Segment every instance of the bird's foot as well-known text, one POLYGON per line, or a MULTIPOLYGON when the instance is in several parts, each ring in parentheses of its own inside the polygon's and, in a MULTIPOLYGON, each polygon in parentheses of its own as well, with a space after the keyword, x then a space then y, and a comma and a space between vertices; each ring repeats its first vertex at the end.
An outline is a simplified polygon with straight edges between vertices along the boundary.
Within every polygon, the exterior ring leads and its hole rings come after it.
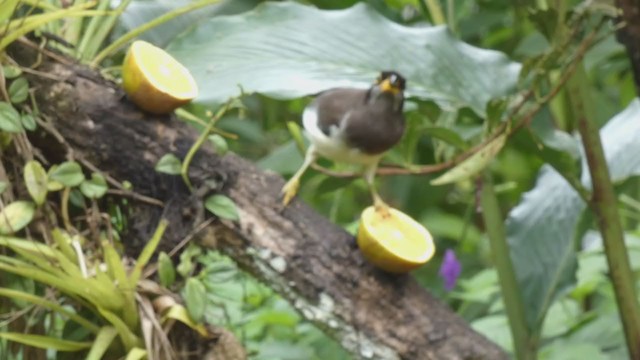
POLYGON ((375 212, 379 214, 385 219, 390 217, 391 215, 389 208, 390 209, 389 205, 388 205, 381 199, 377 196, 375 197, 374 198, 374 206, 375 212))
POLYGON ((293 177, 284 185, 281 191, 283 198, 282 202, 284 206, 287 206, 296 195, 299 188, 300 183, 298 178, 294 177, 293 177))

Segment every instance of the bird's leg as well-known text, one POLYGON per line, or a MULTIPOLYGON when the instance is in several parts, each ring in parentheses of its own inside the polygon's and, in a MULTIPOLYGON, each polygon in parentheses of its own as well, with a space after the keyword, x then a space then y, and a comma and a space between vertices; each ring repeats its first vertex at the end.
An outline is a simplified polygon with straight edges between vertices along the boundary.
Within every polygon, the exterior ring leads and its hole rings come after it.
POLYGON ((314 163, 317 158, 317 153, 314 146, 312 145, 307 149, 304 161, 300 168, 297 171, 282 188, 281 193, 283 196, 283 205, 287 206, 296 194, 298 190, 300 182, 300 179, 306 170, 314 163))
POLYGON ((379 195, 375 187, 374 181, 375 175, 378 165, 378 161, 376 161, 371 164, 367 165, 364 172, 364 178, 368 186, 373 200, 373 204, 376 211, 381 213, 385 218, 389 213, 389 207, 382 199, 379 195))

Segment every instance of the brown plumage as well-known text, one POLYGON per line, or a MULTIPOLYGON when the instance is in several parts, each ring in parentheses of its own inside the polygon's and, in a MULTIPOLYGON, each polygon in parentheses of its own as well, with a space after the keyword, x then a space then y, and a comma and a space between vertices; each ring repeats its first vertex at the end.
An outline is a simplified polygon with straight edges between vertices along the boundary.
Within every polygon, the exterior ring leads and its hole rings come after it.
POLYGON ((315 101, 318 117, 318 126, 323 133, 328 136, 342 136, 344 141, 350 146, 371 155, 383 153, 399 142, 403 134, 405 126, 404 116, 402 110, 402 104, 396 106, 394 94, 388 93, 378 93, 376 99, 372 99, 374 91, 358 89, 338 88, 320 94, 315 101))
POLYGON ((282 189, 283 204, 288 204, 298 191, 299 180, 308 167, 320 156, 336 161, 346 162, 364 165, 364 178, 369 186, 376 208, 387 208, 387 206, 377 193, 374 186, 374 178, 377 166, 383 154, 400 141, 404 131, 405 123, 403 112, 405 80, 400 74, 392 71, 383 72, 370 89, 335 88, 321 93, 303 112, 303 124, 310 142, 303 164, 282 189))

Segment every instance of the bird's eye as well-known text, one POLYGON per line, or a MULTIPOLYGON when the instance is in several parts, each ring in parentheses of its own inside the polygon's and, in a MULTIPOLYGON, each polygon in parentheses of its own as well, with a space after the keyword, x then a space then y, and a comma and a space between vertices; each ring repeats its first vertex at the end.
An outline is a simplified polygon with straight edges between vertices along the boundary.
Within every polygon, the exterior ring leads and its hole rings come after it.
POLYGON ((395 74, 391 74, 389 78, 390 82, 395 85, 397 83, 398 79, 396 75, 395 74))

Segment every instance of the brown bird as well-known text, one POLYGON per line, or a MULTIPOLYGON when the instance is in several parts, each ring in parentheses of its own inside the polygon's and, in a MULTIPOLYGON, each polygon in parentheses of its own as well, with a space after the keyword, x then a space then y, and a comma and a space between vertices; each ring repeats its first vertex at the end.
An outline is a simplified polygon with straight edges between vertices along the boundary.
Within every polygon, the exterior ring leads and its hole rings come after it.
POLYGON ((332 89, 321 93, 303 112, 303 125, 307 136, 311 144, 307 150, 304 162, 300 168, 285 185, 282 190, 284 206, 288 204, 296 194, 299 187, 300 178, 307 169, 320 156, 339 162, 364 165, 363 175, 369 187, 376 208, 387 207, 378 194, 374 185, 374 177, 379 162, 383 154, 399 142, 404 132, 405 122, 403 111, 405 79, 395 71, 383 71, 370 89, 340 88, 332 89))

